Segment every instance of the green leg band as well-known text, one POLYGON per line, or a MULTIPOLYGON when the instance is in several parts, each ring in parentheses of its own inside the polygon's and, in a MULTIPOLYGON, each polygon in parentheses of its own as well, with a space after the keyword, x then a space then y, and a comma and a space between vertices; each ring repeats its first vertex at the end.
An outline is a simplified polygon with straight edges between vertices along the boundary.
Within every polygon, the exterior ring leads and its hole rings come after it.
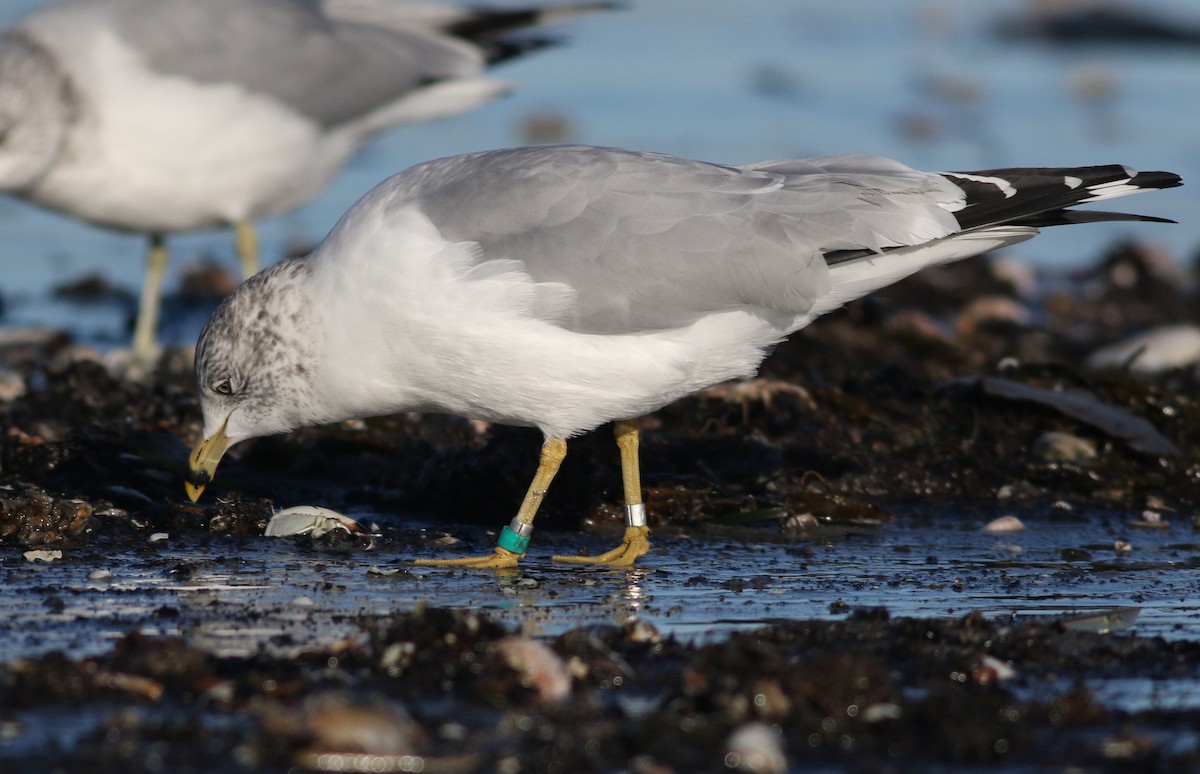
POLYGON ((531 527, 528 534, 521 534, 510 527, 506 525, 502 530, 497 543, 500 547, 521 555, 525 553, 531 538, 531 527))

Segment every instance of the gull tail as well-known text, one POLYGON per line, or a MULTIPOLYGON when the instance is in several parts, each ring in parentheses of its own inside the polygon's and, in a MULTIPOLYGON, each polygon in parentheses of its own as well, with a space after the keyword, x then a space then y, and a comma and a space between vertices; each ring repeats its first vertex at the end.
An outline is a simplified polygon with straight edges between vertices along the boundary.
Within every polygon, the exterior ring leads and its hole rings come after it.
POLYGON ((1167 172, 1136 172, 1120 165, 1071 168, 1018 168, 940 173, 963 191, 966 199, 953 213, 962 230, 920 245, 887 248, 880 252, 843 250, 825 255, 833 286, 830 295, 820 303, 819 314, 902 279, 926 267, 953 262, 1024 241, 1036 235, 1041 227, 1108 221, 1174 222, 1163 218, 1116 212, 1075 210, 1071 207, 1121 196, 1182 185, 1180 176, 1167 172))

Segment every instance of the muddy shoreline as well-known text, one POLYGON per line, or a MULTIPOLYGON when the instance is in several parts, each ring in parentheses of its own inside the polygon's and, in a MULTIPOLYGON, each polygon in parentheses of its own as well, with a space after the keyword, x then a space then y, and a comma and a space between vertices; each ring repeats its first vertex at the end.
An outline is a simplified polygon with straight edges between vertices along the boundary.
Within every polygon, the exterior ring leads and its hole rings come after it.
POLYGON ((187 352, 172 353, 152 380, 130 380, 58 335, 33 333, 0 340, 5 434, 0 439, 0 572, 9 591, 0 670, 0 768, 16 771, 285 771, 291 769, 469 771, 873 771, 988 770, 1189 771, 1200 765, 1200 622, 1193 613, 1200 544, 1200 369, 1194 363, 1153 374, 1085 365, 1100 347, 1155 326, 1200 323, 1194 282, 1139 245, 1120 245, 1085 272, 1030 281, 1002 262, 976 261, 921 275, 821 320, 776 348, 757 381, 694 395, 643 420, 643 475, 656 547, 637 571, 564 570, 545 560, 561 549, 601 549, 620 533, 619 476, 611 435, 603 430, 573 442, 524 565, 513 574, 415 571, 408 558, 486 551, 520 499, 535 461, 537 433, 443 417, 395 416, 259 440, 231 453, 205 500, 190 505, 181 491, 187 449, 200 430, 187 352), (371 536, 261 537, 272 511, 301 503, 329 506, 360 518, 371 536), (1023 531, 984 533, 984 525, 1008 515, 1023 531))

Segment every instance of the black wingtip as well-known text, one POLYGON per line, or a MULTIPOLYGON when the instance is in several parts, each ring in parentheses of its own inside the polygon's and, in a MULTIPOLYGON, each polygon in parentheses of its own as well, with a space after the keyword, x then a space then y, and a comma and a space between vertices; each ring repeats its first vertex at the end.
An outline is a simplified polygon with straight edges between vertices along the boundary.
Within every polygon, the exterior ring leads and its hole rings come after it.
POLYGON ((1143 188, 1162 189, 1183 186, 1182 176, 1174 173, 1162 171, 1151 171, 1149 172, 1138 172, 1130 179, 1130 184, 1143 188))
POLYGON ((569 3, 507 10, 491 9, 474 9, 465 17, 450 24, 444 28, 447 33, 479 45, 492 43, 501 38, 518 32, 543 25, 569 21, 577 17, 604 12, 626 10, 628 6, 619 2, 602 2, 569 3))
POLYGON ((1110 211, 1063 209, 1058 209, 1035 214, 1015 221, 1021 225, 1031 226, 1040 228, 1050 226, 1119 221, 1151 222, 1155 223, 1176 224, 1177 221, 1161 217, 1110 211))
POLYGON ((1138 220, 1154 222, 1171 222, 1164 219, 1118 213, 1075 211, 1074 206, 1139 192, 1171 188, 1182 185, 1182 178, 1176 173, 1161 171, 1138 172, 1122 165, 1111 164, 1098 166, 1053 168, 1010 168, 968 173, 944 173, 947 178, 963 189, 967 204, 954 214, 962 228, 969 229, 1006 224, 1039 227, 1044 226, 1117 220, 1138 220))

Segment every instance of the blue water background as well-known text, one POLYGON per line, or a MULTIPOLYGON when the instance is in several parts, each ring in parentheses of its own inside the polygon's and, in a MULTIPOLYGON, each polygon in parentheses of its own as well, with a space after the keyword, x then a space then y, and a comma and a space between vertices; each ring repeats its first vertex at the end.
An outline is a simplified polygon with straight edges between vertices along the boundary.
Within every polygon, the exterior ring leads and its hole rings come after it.
MULTIPOLYGON (((1119 162, 1143 169, 1169 169, 1197 182, 1194 186, 1120 202, 1136 211, 1177 219, 1181 225, 1109 224, 1054 230, 1012 252, 1037 266, 1061 268, 1092 262, 1117 238, 1130 236, 1160 244, 1181 264, 1190 263, 1200 238, 1200 48, 1058 47, 1000 40, 991 33, 998 18, 1024 10, 1023 0, 981 2, 864 0, 635 0, 627 10, 577 20, 556 29, 568 42, 495 71, 518 87, 513 95, 467 115, 393 130, 370 145, 316 201, 292 213, 261 223, 264 255, 273 262, 291 245, 315 243, 356 199, 381 179, 417 161, 455 153, 524 143, 522 125, 533 115, 565 118, 573 141, 662 151, 729 163, 854 151, 883 153, 925 169, 966 169, 1013 165, 1066 165, 1119 162), (1108 84, 1112 96, 1093 102, 1078 97, 1080 82, 1108 84)), ((70 328, 83 340, 92 338, 88 326, 124 326, 103 314, 92 320, 75 305, 51 302, 53 287, 91 273, 134 292, 140 285, 145 245, 143 238, 100 229, 0 196, 0 297, 5 301, 2 325, 47 324, 70 328)), ((229 232, 213 231, 173 237, 168 290, 200 255, 236 267, 229 232)), ((1200 10, 1192 0, 1159 0, 1136 5, 1200 26, 1200 10)), ((0 8, 1 25, 42 4, 39 0, 7 0, 0 8)), ((126 334, 109 330, 110 342, 126 334)), ((501 0, 491 5, 525 5, 501 0)))

